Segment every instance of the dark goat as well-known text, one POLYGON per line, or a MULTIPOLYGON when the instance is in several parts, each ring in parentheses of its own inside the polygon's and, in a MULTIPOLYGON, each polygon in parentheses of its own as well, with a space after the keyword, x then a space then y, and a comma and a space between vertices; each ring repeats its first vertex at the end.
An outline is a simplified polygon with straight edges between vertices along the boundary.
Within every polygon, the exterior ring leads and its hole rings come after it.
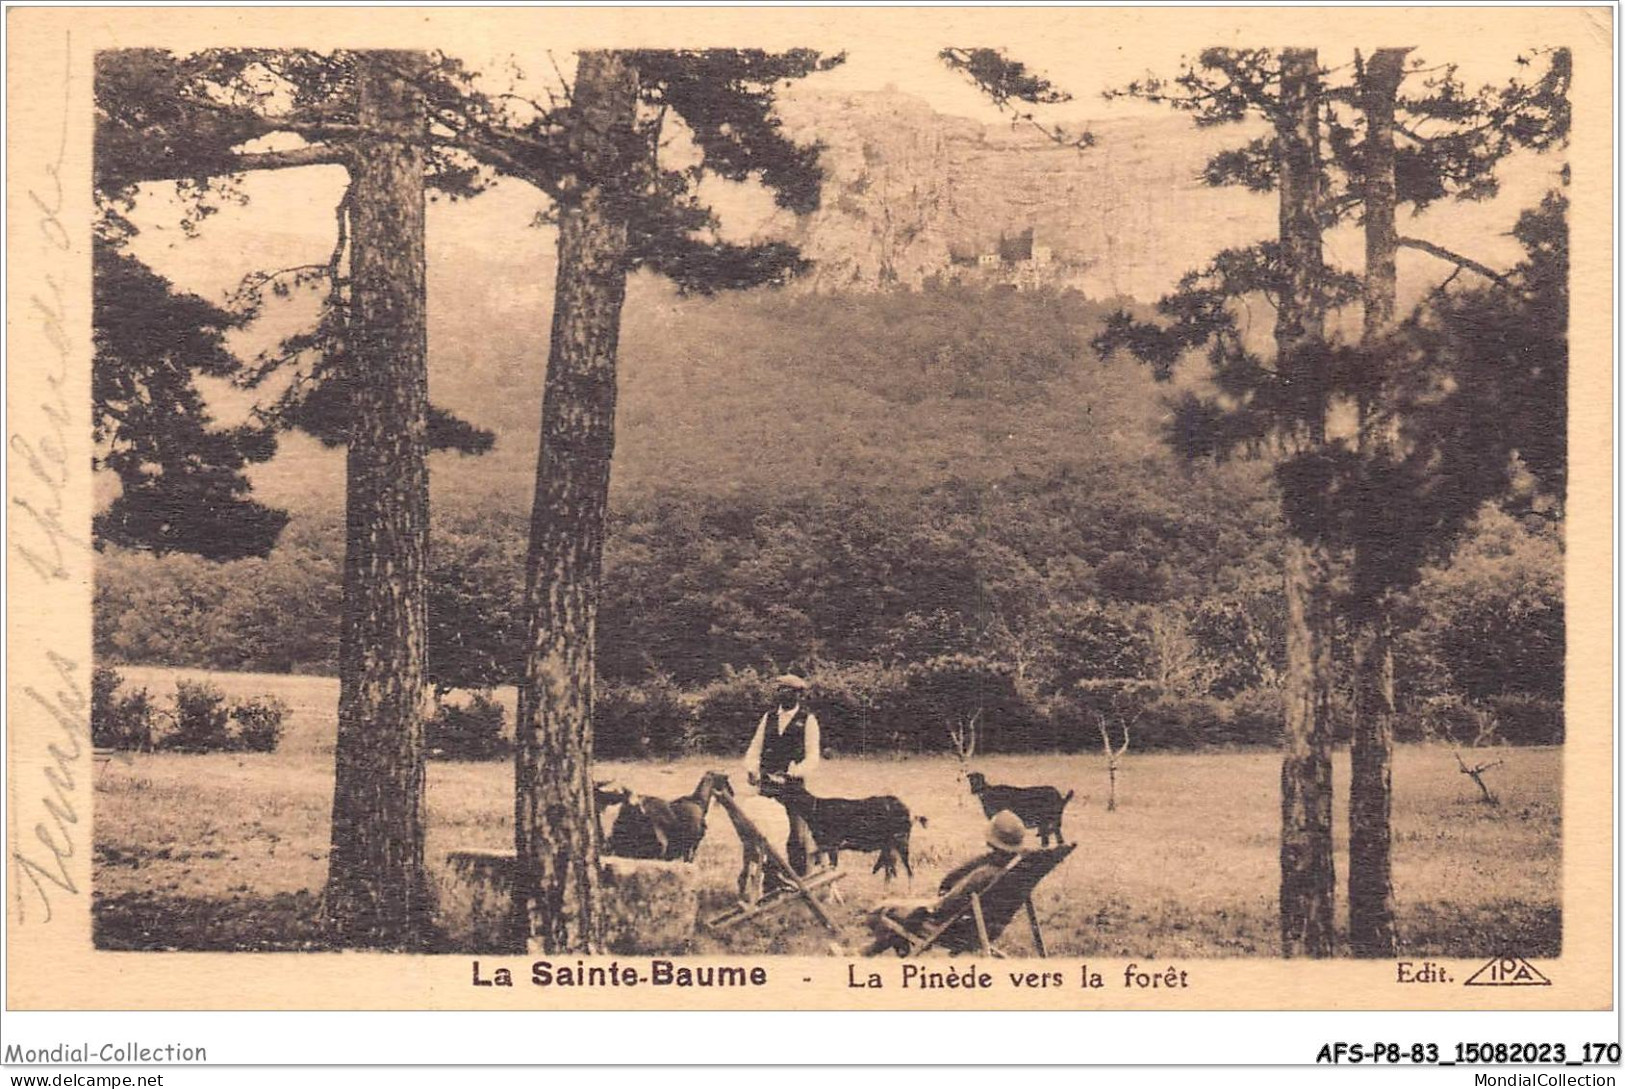
POLYGON ((969 772, 966 777, 972 793, 978 797, 986 815, 990 818, 1002 810, 1008 810, 1018 816, 1024 825, 1037 831, 1043 847, 1049 847, 1052 834, 1058 843, 1065 844, 1061 829, 1062 812, 1074 795, 1070 789, 1063 797, 1056 788, 1049 786, 1021 787, 988 784, 984 775, 978 772, 969 772))
POLYGON ((883 869, 888 880, 896 876, 898 860, 912 878, 909 848, 911 831, 915 818, 924 827, 925 817, 912 818, 908 807, 895 796, 875 796, 862 799, 818 798, 800 788, 781 792, 779 799, 787 809, 806 821, 815 844, 814 857, 825 856, 831 866, 838 865, 840 851, 879 852, 872 873, 883 869))
POLYGON ((706 820, 713 795, 717 790, 732 791, 725 774, 708 772, 702 776, 693 794, 672 800, 632 795, 623 805, 616 818, 609 840, 609 853, 620 857, 692 861, 706 831, 706 820))

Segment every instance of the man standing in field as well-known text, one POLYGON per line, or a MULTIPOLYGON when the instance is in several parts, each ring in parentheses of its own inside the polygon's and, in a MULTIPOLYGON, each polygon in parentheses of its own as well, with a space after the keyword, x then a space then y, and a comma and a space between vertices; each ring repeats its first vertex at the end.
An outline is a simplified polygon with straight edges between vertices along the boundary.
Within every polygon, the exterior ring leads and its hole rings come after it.
MULTIPOLYGON (((820 732, 818 720, 803 704, 809 682, 792 673, 777 677, 775 706, 762 715, 744 759, 747 779, 764 797, 779 798, 787 788, 795 789, 803 786, 807 777, 815 773, 820 761, 820 732)), ((811 841, 810 829, 802 817, 787 808, 790 829, 786 850, 787 860, 798 875, 805 874, 811 841)))

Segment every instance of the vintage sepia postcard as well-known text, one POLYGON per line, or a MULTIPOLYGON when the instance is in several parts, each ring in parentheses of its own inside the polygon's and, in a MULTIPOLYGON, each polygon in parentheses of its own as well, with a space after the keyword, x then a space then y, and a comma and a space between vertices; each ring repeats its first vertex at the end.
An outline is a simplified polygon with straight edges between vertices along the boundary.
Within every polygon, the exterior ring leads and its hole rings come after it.
MULTIPOLYGON (((8 10, 6 996, 8 1010, 1604 1010, 1614 1001, 1612 432, 1614 10, 1605 7, 1209 8, 15 8, 8 10)), ((1526 1061, 1610 1061, 1554 1039, 1526 1061)))

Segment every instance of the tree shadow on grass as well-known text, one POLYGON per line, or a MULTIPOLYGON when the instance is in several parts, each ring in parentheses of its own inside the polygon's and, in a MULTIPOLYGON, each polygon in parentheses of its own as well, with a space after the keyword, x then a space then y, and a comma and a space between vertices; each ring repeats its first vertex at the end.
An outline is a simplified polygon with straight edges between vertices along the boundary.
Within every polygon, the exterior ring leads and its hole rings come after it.
POLYGON ((1399 919, 1400 953, 1408 955, 1429 955, 1462 958, 1514 955, 1530 958, 1557 958, 1562 952, 1562 909, 1555 903, 1531 903, 1521 900, 1499 899, 1471 905, 1437 901, 1416 904, 1402 911, 1399 919))
MULTIPOLYGON (((233 894, 223 897, 186 897, 138 892, 93 898, 93 940, 97 949, 116 951, 267 952, 327 951, 335 948, 322 929, 319 894, 307 890, 263 896, 233 894)), ((1562 954, 1562 912, 1558 904, 1497 900, 1470 906, 1447 902, 1413 904, 1400 915, 1401 956, 1487 957, 1509 954, 1550 960, 1562 954)), ((795 905, 720 935, 700 930, 688 948, 669 951, 674 954, 763 953, 797 955, 826 955, 835 941, 850 951, 860 947, 866 934, 858 909, 823 901, 843 930, 839 938, 820 927, 803 905, 795 905)), ((702 894, 699 916, 704 919, 732 904, 731 898, 712 889, 702 894)), ((431 938, 425 952, 453 952, 443 939, 431 938)), ((1242 955, 1268 955, 1251 948, 1242 955)))
POLYGON ((309 890, 263 896, 236 894, 220 897, 185 897, 139 892, 93 897, 93 941, 97 949, 129 951, 269 952, 320 951, 334 948, 322 931, 319 896, 309 890))

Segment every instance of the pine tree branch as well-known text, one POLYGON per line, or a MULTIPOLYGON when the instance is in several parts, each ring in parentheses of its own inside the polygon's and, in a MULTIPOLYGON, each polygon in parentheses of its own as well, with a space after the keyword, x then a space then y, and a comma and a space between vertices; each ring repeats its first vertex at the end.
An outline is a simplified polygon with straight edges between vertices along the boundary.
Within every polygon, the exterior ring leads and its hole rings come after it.
MULTIPOLYGON (((390 66, 398 77, 417 87, 424 95, 432 125, 449 135, 430 135, 431 144, 459 149, 486 165, 531 184, 556 199, 561 191, 555 177, 560 172, 561 158, 557 150, 505 124, 497 123, 469 108, 468 99, 460 100, 460 109, 444 105, 435 93, 436 86, 423 72, 390 66)), ((549 89, 549 97, 555 100, 555 109, 550 111, 531 99, 512 93, 498 94, 497 99, 523 102, 545 119, 557 111, 557 100, 549 89)))
POLYGON ((1421 145, 1425 146, 1449 140, 1459 142, 1468 137, 1477 135, 1498 128, 1506 122, 1505 117, 1492 116, 1479 124, 1456 128, 1431 136, 1420 133, 1417 128, 1422 124, 1439 122, 1437 118, 1423 116, 1416 128, 1396 120, 1395 130, 1421 145))
POLYGON ((1506 276, 1479 262, 1427 241, 1409 237, 1399 237, 1396 241, 1397 245, 1404 248, 1416 249, 1476 273, 1502 286, 1510 286, 1510 282, 1506 276))
POLYGON ((351 156, 347 148, 332 144, 313 144, 300 148, 272 151, 236 153, 231 158, 233 165, 232 173, 260 170, 286 169, 314 165, 348 165, 351 156))
POLYGON ((229 297, 230 301, 239 308, 246 306, 269 286, 288 278, 300 279, 318 274, 325 277, 330 267, 324 263, 306 263, 274 269, 255 271, 245 276, 239 286, 229 297))
MULTIPOLYGON (((1424 135, 1411 126, 1396 118, 1394 125, 1395 131, 1417 143, 1424 146, 1433 142, 1438 138, 1424 135)), ((1422 124, 1434 119, 1424 117, 1422 124)))
POLYGON ((332 120, 335 115, 332 111, 312 108, 279 115, 260 115, 244 111, 242 106, 214 101, 202 97, 186 96, 184 100, 185 107, 209 112, 243 126, 243 139, 257 138, 280 132, 290 132, 313 141, 341 137, 355 137, 363 131, 359 125, 347 120, 332 120))
POLYGON ((273 122, 270 126, 267 134, 279 132, 293 133, 311 141, 355 138, 365 134, 360 125, 344 122, 307 121, 286 120, 273 122))
POLYGON ((1463 270, 1463 267, 1458 265, 1450 274, 1447 278, 1433 289, 1433 294, 1440 297, 1446 296, 1450 286, 1459 276, 1463 270))
POLYGON ((116 188, 146 182, 226 176, 260 170, 288 169, 316 165, 348 165, 351 156, 345 146, 332 144, 312 144, 300 148, 227 154, 199 163, 159 156, 140 162, 119 162, 98 181, 105 188, 116 188))
POLYGON ((467 152, 479 160, 509 175, 529 183, 551 196, 558 196, 561 189, 555 177, 558 154, 541 143, 510 133, 477 133, 466 129, 458 130, 446 125, 451 134, 443 143, 467 152), (502 145, 510 145, 521 153, 529 152, 538 160, 530 163, 502 145))
POLYGON ((1094 145, 1095 137, 1087 130, 1071 134, 1058 125, 1049 125, 1041 121, 1030 111, 1021 109, 1014 103, 1023 102, 1034 105, 1047 105, 1071 101, 1070 94, 1055 87, 1045 78, 1027 70, 1024 65, 1005 56, 1002 50, 979 48, 949 47, 941 50, 938 56, 950 69, 961 73, 982 91, 1000 112, 1011 115, 1013 126, 1028 125, 1059 146, 1082 151, 1094 145))

